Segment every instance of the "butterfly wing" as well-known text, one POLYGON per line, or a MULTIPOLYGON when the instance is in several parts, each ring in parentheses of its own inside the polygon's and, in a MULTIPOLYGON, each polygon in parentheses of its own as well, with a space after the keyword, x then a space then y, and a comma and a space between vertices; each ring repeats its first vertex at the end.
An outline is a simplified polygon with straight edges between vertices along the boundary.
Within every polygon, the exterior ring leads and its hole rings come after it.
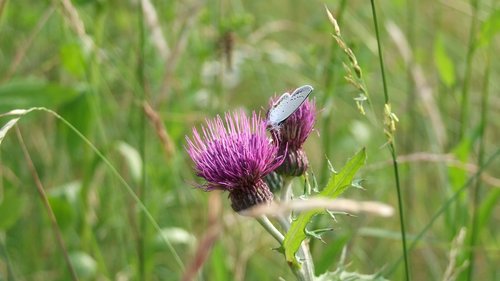
POLYGON ((291 97, 290 93, 286 92, 285 92, 273 105, 269 112, 268 120, 270 125, 275 125, 279 124, 287 104, 288 104, 291 97))
POLYGON ((269 114, 269 120, 270 124, 275 125, 282 123, 284 121, 298 109, 307 98, 313 90, 313 87, 309 85, 305 85, 298 88, 292 92, 292 94, 287 93, 283 94, 270 111, 269 114))

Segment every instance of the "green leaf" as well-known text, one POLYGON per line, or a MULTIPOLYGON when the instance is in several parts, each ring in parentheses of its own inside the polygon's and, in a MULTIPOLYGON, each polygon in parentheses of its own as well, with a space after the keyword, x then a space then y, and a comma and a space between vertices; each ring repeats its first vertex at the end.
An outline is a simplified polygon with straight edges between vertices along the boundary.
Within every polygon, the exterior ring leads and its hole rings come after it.
MULTIPOLYGON (((337 197, 347 189, 351 184, 357 171, 362 167, 366 159, 365 149, 363 148, 352 157, 338 174, 333 174, 324 190, 319 195, 332 199, 337 197)), ((295 254, 299 248, 301 243, 307 237, 306 230, 307 225, 315 215, 324 212, 320 210, 310 210, 299 215, 292 223, 289 230, 286 234, 283 244, 285 251, 286 261, 297 267, 300 266, 295 256, 295 254)))
POLYGON ((67 229, 74 224, 75 212, 72 206, 68 201, 68 200, 62 197, 56 196, 49 196, 49 202, 52 209, 55 215, 58 224, 60 228, 64 230, 67 229))
POLYGON ((78 213, 78 202, 80 195, 81 187, 81 183, 78 181, 73 181, 57 187, 51 189, 48 195, 50 204, 53 210, 57 220, 57 222, 61 229, 66 229, 71 226, 75 224, 78 213))
POLYGON ((318 276, 326 272, 334 262, 339 260, 342 250, 347 243, 351 237, 351 234, 347 232, 340 233, 336 233, 335 238, 335 242, 326 244, 322 247, 322 251, 320 256, 314 260, 315 266, 315 272, 318 276))
POLYGON ((490 222, 491 217, 493 213, 493 211, 497 205, 500 198, 500 190, 497 185, 497 188, 495 188, 491 189, 482 201, 480 206, 479 209, 478 232, 485 228, 487 228, 487 223, 490 222))
POLYGON ((328 232, 332 232, 334 229, 330 227, 331 228, 323 228, 317 229, 310 231, 306 229, 306 231, 305 229, 307 235, 318 239, 322 241, 323 241, 322 236, 324 233, 328 232))
MULTIPOLYGON (((462 225, 467 223, 468 217, 468 211, 466 207, 468 199, 467 193, 463 191, 459 196, 451 208, 446 211, 445 221, 447 225, 446 229, 449 231, 450 239, 455 236, 458 230, 462 225)), ((469 177, 468 173, 465 170, 458 167, 449 166, 447 169, 449 180, 449 194, 453 193, 460 189, 467 181, 469 177)), ((467 163, 469 158, 470 153, 472 150, 473 139, 466 137, 451 150, 452 155, 463 163, 467 163)))
POLYGON ((479 47, 488 45, 491 41, 496 35, 496 34, 500 32, 500 9, 497 9, 491 14, 487 20, 482 23, 479 35, 478 45, 479 47))
POLYGON ((307 236, 306 230, 307 225, 315 215, 322 211, 311 210, 313 211, 308 211, 299 215, 296 220, 293 221, 289 230, 286 234, 284 239, 283 246, 285 250, 286 261, 297 267, 301 267, 296 259, 295 254, 299 248, 301 243, 307 236))
POLYGON ((210 260, 210 266, 212 270, 212 277, 208 279, 215 280, 226 281, 231 280, 230 273, 228 269, 227 262, 227 253, 223 247, 218 243, 216 243, 213 248, 210 260))
POLYGON ((328 197, 332 199, 337 197, 347 189, 351 185, 353 180, 356 173, 364 164, 366 159, 366 155, 365 148, 363 148, 352 157, 338 174, 332 174, 332 175, 326 187, 321 191, 320 196, 328 197))
MULTIPOLYGON (((472 139, 468 138, 465 138, 453 148, 451 152, 456 158, 464 163, 467 163, 469 159, 470 153, 472 149, 472 139)), ((452 189, 455 191, 465 184, 469 176, 467 172, 457 167, 449 167, 448 172, 452 189)), ((466 196, 465 192, 461 198, 465 201, 467 194, 466 196)))
POLYGON ((48 82, 44 80, 33 78, 14 80, 8 82, 8 83, 0 85, 0 113, 19 108, 42 107, 53 109, 58 107, 63 104, 72 100, 78 96, 78 92, 74 89, 57 84, 48 82))
POLYGON ((77 78, 82 78, 85 73, 85 67, 84 63, 85 63, 84 57, 82 53, 82 48, 76 42, 71 44, 66 44, 60 48, 60 58, 63 66, 66 70, 77 78))
MULTIPOLYGON (((92 108, 91 101, 96 97, 92 97, 92 93, 89 85, 85 84, 80 84, 78 89, 80 94, 79 96, 59 107, 57 111, 60 115, 80 131, 84 135, 92 139, 96 130, 93 130, 97 125, 95 110, 92 108)), ((73 158, 72 160, 78 162, 88 157, 88 151, 86 151, 79 137, 68 127, 61 123, 57 123, 59 135, 65 139, 68 146, 72 148, 69 152, 69 156, 73 158)))
POLYGON ((454 63, 447 53, 442 39, 439 36, 435 42, 434 49, 434 55, 438 72, 441 79, 444 84, 448 87, 454 86, 455 80, 454 63))

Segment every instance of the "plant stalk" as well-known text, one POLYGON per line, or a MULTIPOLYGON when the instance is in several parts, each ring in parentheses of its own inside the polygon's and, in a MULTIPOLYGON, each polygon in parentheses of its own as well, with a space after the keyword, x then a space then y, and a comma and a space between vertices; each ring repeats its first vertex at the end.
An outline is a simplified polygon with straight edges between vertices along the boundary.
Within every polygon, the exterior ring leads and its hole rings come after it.
POLYGON ((468 45, 466 56, 466 62, 465 66, 461 97, 461 107, 459 139, 460 141, 466 133, 466 130, 468 126, 469 112, 469 86, 472 73, 472 60, 475 48, 475 32, 477 24, 477 17, 479 2, 479 0, 471 0, 472 16, 470 28, 469 30, 468 45))
MULTIPOLYGON (((466 183, 459 188, 450 198, 445 201, 431 218, 421 231, 416 235, 411 243, 408 248, 408 252, 412 251, 435 222, 460 196, 475 180, 477 180, 486 168, 488 168, 499 155, 500 157, 500 149, 497 149, 492 155, 488 157, 482 166, 468 179, 466 183)), ((382 274, 388 277, 393 274, 398 265, 401 263, 402 257, 400 257, 395 263, 386 270, 384 272, 380 272, 377 276, 381 276, 382 274)))
MULTIPOLYGON (((299 279, 302 280, 314 280, 314 266, 308 243, 305 239, 301 244, 298 253, 299 258, 302 262, 302 266, 300 270, 299 270, 305 279, 299 279)), ((281 189, 281 195, 280 202, 287 202, 293 198, 293 192, 292 187, 293 177, 287 176, 284 178, 283 185, 281 189)), ((292 222, 291 214, 286 214, 277 218, 277 219, 284 231, 288 232, 289 229, 292 222)), ((292 270, 297 271, 292 267, 291 265, 292 270)))
POLYGON ((283 234, 275 227, 267 217, 268 216, 262 216, 257 218, 256 218, 260 225, 261 224, 264 228, 264 229, 274 237, 280 244, 281 245, 283 244, 284 238, 283 234))
MULTIPOLYGON (((278 241, 281 246, 283 246, 284 238, 283 234, 276 228, 266 216, 262 216, 257 218, 257 220, 269 234, 278 241)), ((313 281, 313 279, 308 278, 304 271, 300 268, 295 267, 292 265, 289 266, 299 281, 313 281)))
MULTIPOLYGON (((403 254, 404 258, 405 280, 410 281, 409 262, 406 244, 406 235, 404 215, 403 206, 402 194, 400 184, 400 180, 397 159, 397 155, 395 146, 394 141, 394 136, 391 136, 391 139, 389 139, 389 148, 391 155, 393 164, 397 196, 398 200, 398 204, 400 223, 402 242, 403 254)), ((380 36, 376 11, 374 0, 370 0, 371 3, 372 13, 374 24, 377 41, 378 52, 382 78, 385 103, 386 105, 390 105, 390 103, 386 78, 383 59, 380 36)))
POLYGON ((281 193, 280 200, 282 202, 286 202, 292 199, 293 195, 292 185, 293 181, 293 177, 288 176, 284 176, 283 179, 283 185, 281 189, 281 193))
MULTIPOLYGON (((140 156, 142 161, 141 181, 138 187, 138 198, 144 203, 146 199, 146 187, 147 183, 146 170, 146 114, 141 106, 146 102, 145 73, 145 54, 145 39, 144 16, 144 5, 142 0, 138 0, 139 7, 138 12, 138 28, 139 44, 137 68, 137 76, 139 84, 140 97, 143 101, 139 107, 140 125, 139 139, 138 143, 140 156)), ((147 280, 146 271, 146 255, 145 238, 147 235, 147 231, 146 218, 144 212, 139 212, 139 228, 137 240, 139 280, 147 280)))
MULTIPOLYGON (((485 142, 485 129, 488 123, 489 86, 491 71, 491 62, 492 44, 490 44, 487 52, 485 73, 483 83, 483 87, 481 103, 481 113, 479 137, 478 160, 477 164, 479 168, 484 164, 485 142)), ((475 249, 480 230, 478 224, 479 218, 480 192, 482 185, 481 177, 479 176, 476 180, 472 195, 472 204, 473 210, 469 244, 469 257, 468 255, 469 264, 467 272, 467 280, 473 280, 475 261, 475 249)))
POLYGON ((5 231, 1 231, 3 232, 0 232, 0 251, 3 257, 5 266, 6 268, 6 280, 9 281, 16 281, 18 278, 15 276, 13 267, 11 259, 7 249, 6 243, 6 235, 5 231))

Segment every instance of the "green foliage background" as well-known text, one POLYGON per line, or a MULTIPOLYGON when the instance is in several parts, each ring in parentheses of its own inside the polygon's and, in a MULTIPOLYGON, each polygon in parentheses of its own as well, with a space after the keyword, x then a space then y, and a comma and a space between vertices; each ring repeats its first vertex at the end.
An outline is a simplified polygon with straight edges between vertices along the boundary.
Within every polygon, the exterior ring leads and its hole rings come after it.
MULTIPOLYGON (((80 280, 179 280, 183 272, 160 236, 164 234, 186 266, 192 261, 198 241, 207 232, 208 194, 193 187, 197 180, 184 149, 185 137, 206 118, 239 108, 264 112, 270 96, 304 84, 313 84, 318 111, 316 129, 305 145, 318 186, 325 187, 330 174, 327 158, 338 168, 363 145, 369 158, 361 173, 364 190, 352 188, 342 195, 351 199, 381 201, 397 208, 393 171, 383 129, 383 93, 371 9, 368 1, 150 1, 156 15, 149 9, 143 15, 137 1, 98 0, 54 1, 0 0, 0 114, 15 109, 44 106, 55 111, 70 122, 101 151, 138 194, 162 230, 160 234, 141 214, 137 204, 117 177, 81 138, 49 113, 34 112, 22 118, 17 124, 53 209, 80 280), (364 73, 373 108, 366 117, 360 114, 353 99, 359 94, 344 78, 346 57, 331 36, 333 29, 326 15, 324 4, 335 14, 347 44, 353 50, 364 73), (150 118, 143 119, 144 99, 155 109, 173 147, 166 150, 150 118), (142 177, 142 162, 147 173, 142 177)), ((479 143, 483 143, 485 157, 497 151, 500 134, 500 67, 498 63, 500 10, 496 1, 398 1, 377 1, 392 110, 399 116, 395 138, 398 150, 408 234, 411 241, 444 202, 464 184, 480 164, 479 143), (402 42, 395 28, 406 38, 413 59, 407 62, 398 47, 402 42), (464 87, 468 93, 465 118, 462 104, 464 87), (490 95, 485 108, 480 104, 487 91, 490 95), (477 2, 477 23, 471 19, 477 2), (471 22, 475 28, 469 44, 471 22), (480 119, 483 111, 489 119, 480 119)), ((70 276, 15 132, 10 130, 0 146, 0 280, 70 280, 70 276)), ((325 216, 317 218, 313 226, 335 228, 323 236, 326 244, 313 240, 311 245, 318 274, 337 268, 343 246, 347 248, 347 270, 373 274, 391 266, 402 256, 398 217, 384 218, 361 214, 355 217, 340 216, 337 224, 325 216)), ((199 280, 273 280, 294 278, 280 253, 271 250, 276 244, 255 221, 232 213, 224 194, 219 194, 223 203, 220 234, 199 276, 199 280)), ((464 192, 409 254, 413 280, 441 280, 450 261, 448 255, 454 238, 463 226, 470 230, 474 193, 464 192)), ((488 167, 479 192, 479 227, 474 272, 476 280, 500 280, 499 210, 500 184, 500 159, 488 167)), ((467 241, 456 258, 459 267, 466 258, 467 241)), ((402 265, 388 279, 403 280, 402 265)), ((303 190, 303 179, 295 181, 297 193, 303 190)), ((2 126, 10 119, 1 117, 2 126)))

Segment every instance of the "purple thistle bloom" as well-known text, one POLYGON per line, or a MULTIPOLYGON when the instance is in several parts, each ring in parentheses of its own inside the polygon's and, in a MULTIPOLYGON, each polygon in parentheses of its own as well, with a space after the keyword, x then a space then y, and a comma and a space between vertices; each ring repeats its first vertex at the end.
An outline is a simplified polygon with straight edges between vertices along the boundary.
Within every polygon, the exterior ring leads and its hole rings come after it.
MULTIPOLYGON (((301 176, 307 169, 309 164, 305 153, 302 148, 304 143, 312 131, 315 123, 315 115, 316 111, 315 102, 307 99, 297 110, 276 129, 271 129, 271 134, 274 142, 278 143, 279 149, 279 155, 284 155, 285 159, 282 165, 276 170, 279 174, 287 176, 301 176)), ((271 106, 273 103, 273 99, 271 99, 271 106)))
POLYGON ((228 191, 233 210, 238 211, 248 208, 254 205, 271 201, 273 196, 263 178, 267 174, 276 169, 283 161, 283 157, 278 157, 278 147, 270 141, 266 135, 266 126, 264 120, 254 112, 249 119, 243 112, 239 111, 232 114, 226 113, 225 121, 219 116, 211 120, 206 120, 206 126, 201 128, 201 135, 194 127, 192 140, 187 137, 187 151, 194 162, 196 174, 207 181, 203 188, 208 191, 217 189, 228 191))

